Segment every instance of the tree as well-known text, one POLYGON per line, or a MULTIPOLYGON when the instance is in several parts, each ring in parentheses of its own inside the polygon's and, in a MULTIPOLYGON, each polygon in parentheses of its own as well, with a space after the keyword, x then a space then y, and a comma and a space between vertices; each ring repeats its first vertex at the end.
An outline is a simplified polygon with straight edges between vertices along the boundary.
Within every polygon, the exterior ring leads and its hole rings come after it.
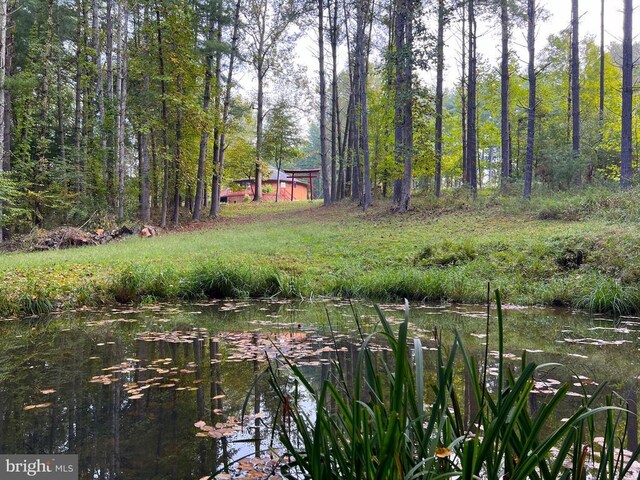
POLYGON ((326 84, 324 58, 324 0, 318 0, 318 20, 319 80, 320 112, 320 147, 323 197, 323 203, 326 207, 331 204, 331 182, 329 166, 327 155, 326 134, 326 84))
POLYGON ((632 163, 632 119, 633 97, 633 65, 632 32, 633 0, 624 0, 623 27, 623 48, 622 71, 623 83, 622 87, 621 150, 621 168, 620 183, 623 188, 629 187, 633 176, 632 163))
MULTIPOLYGON (((205 46, 205 61, 206 67, 203 91, 203 111, 206 117, 208 112, 211 98, 211 87, 213 56, 213 45, 215 32, 217 12, 214 5, 220 1, 210 1, 210 10, 208 13, 208 24, 207 43, 205 46)), ((196 182, 196 190, 192 220, 200 220, 201 211, 204 198, 204 182, 205 166, 209 134, 209 126, 206 120, 203 123, 199 148, 197 177, 196 182)), ((219 24, 221 19, 217 19, 219 24)))
POLYGON ((476 35, 475 0, 467 0, 468 16, 468 67, 467 90, 467 168, 468 182, 471 188, 472 195, 475 197, 477 193, 477 158, 478 154, 477 139, 477 80, 476 35))
POLYGON ((412 89, 413 57, 412 49, 413 45, 413 17, 413 0, 396 0, 395 41, 395 66, 396 70, 395 105, 394 121, 395 125, 395 150, 396 162, 404 167, 402 177, 394 182, 394 209, 401 212, 409 210, 411 195, 413 149, 413 132, 412 117, 413 95, 412 89))
POLYGON ((118 98, 117 135, 117 158, 118 180, 118 221, 124 220, 124 205, 125 199, 124 195, 125 183, 125 141, 126 119, 127 93, 128 71, 127 65, 128 61, 128 26, 129 22, 127 0, 119 0, 118 6, 117 49, 117 74, 116 97, 118 98))
POLYGON ((442 166, 443 146, 442 139, 443 117, 443 84, 444 62, 444 34, 445 24, 447 21, 445 9, 445 0, 438 0, 438 20, 437 43, 436 89, 435 106, 435 181, 435 196, 440 197, 442 178, 442 166))
MULTIPOLYGON (((7 32, 8 0, 0 0, 0 172, 5 171, 5 131, 7 129, 5 113, 6 108, 5 101, 6 65, 7 47, 7 32)), ((0 242, 4 241, 4 228, 0 225, 0 242)), ((0 199, 0 219, 3 215, 3 207, 4 199, 0 199)))
MULTIPOLYGON (((355 118, 358 134, 357 142, 359 147, 356 152, 361 148, 363 161, 362 186, 363 190, 361 201, 362 208, 366 210, 372 203, 371 180, 369 146, 367 91, 367 76, 368 48, 365 41, 367 20, 369 13, 370 4, 368 0, 357 0, 356 9, 356 30, 355 55, 354 78, 355 118)), ((361 161, 357 153, 358 178, 360 178, 359 166, 361 161)))
POLYGON ((509 24, 510 20, 508 0, 500 0, 501 16, 501 41, 502 45, 501 58, 501 159, 501 187, 502 191, 506 191, 511 173, 510 144, 510 121, 509 117, 510 113, 510 94, 509 47, 509 24))
POLYGON ((524 198, 529 199, 531 195, 533 172, 534 142, 535 138, 536 100, 536 81, 535 58, 535 38, 536 34, 535 29, 536 11, 535 0, 527 0, 527 17, 528 21, 527 32, 528 66, 528 80, 529 86, 527 120, 527 131, 526 154, 525 165, 524 188, 523 194, 524 198))
POLYGON ((579 23, 578 0, 572 0, 571 29, 571 88, 572 110, 572 148, 574 161, 579 170, 576 173, 576 183, 581 184, 580 157, 580 144, 581 138, 580 131, 581 127, 580 110, 580 64, 579 41, 579 23))
POLYGON ((244 22, 246 29, 247 50, 246 57, 254 69, 257 80, 257 92, 255 186, 254 200, 260 200, 262 195, 262 163, 264 108, 264 88, 268 73, 277 68, 278 58, 278 50, 282 44, 293 40, 296 36, 287 34, 290 26, 302 13, 304 5, 299 4, 297 0, 248 0, 244 14, 244 22))
POLYGON ((274 165, 277 169, 277 174, 276 203, 279 199, 280 174, 284 165, 290 165, 297 159, 301 157, 301 149, 303 142, 297 127, 297 122, 292 112, 292 107, 284 100, 279 100, 270 111, 267 118, 267 124, 265 129, 264 144, 264 157, 269 163, 274 165))
POLYGON ((212 195, 210 213, 211 218, 217 217, 220 205, 220 188, 225 163, 226 139, 226 134, 228 127, 233 82, 232 81, 234 70, 235 61, 237 56, 237 48, 239 36, 240 20, 241 0, 237 0, 235 5, 232 36, 229 55, 229 60, 228 71, 226 79, 225 92, 218 144, 219 144, 218 156, 215 160, 214 169, 214 174, 212 180, 212 195))

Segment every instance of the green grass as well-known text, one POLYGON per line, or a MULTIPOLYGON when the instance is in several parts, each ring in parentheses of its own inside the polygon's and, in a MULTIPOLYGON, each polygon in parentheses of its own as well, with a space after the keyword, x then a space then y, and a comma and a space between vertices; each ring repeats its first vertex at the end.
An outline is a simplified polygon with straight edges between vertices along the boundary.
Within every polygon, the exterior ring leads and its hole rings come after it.
POLYGON ((131 302, 215 296, 255 297, 276 295, 289 297, 331 295, 387 300, 404 298, 433 301, 482 302, 485 281, 490 280, 503 291, 505 302, 523 304, 564 305, 611 313, 637 313, 640 309, 640 290, 635 286, 640 280, 640 191, 616 192, 594 189, 574 194, 564 193, 525 202, 515 197, 482 196, 474 201, 458 191, 441 199, 416 198, 414 211, 401 215, 390 214, 390 203, 381 201, 365 213, 348 201, 326 208, 315 202, 224 206, 221 219, 194 231, 174 232, 150 239, 132 238, 102 246, 58 251, 0 255, 0 276, 4 277, 0 293, 0 309, 3 313, 40 312, 48 309, 116 301, 131 302))

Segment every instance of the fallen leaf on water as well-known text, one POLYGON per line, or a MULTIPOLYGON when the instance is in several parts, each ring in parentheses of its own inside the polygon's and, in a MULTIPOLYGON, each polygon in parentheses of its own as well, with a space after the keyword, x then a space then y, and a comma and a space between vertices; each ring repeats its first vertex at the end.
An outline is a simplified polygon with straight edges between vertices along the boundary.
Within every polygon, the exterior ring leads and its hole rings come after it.
POLYGON ((446 458, 452 455, 453 452, 449 449, 445 447, 437 447, 435 451, 435 456, 438 458, 446 458))

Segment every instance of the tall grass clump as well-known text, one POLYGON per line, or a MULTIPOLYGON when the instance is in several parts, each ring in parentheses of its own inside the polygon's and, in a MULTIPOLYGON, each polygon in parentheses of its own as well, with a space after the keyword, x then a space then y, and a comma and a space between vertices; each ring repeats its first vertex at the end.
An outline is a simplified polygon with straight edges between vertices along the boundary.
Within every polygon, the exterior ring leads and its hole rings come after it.
POLYGON ((637 312, 640 307, 640 292, 637 287, 626 286, 622 285, 618 280, 609 278, 598 278, 588 292, 579 299, 576 306, 594 312, 599 312, 617 315, 625 315, 637 312))
POLYGON ((183 298, 253 298, 279 295, 288 298, 301 298, 304 294, 302 281, 297 277, 278 270, 272 267, 266 267, 254 265, 238 264, 229 265, 216 261, 212 261, 203 264, 191 271, 184 273, 180 293, 183 298))
MULTIPOLYGON (((445 349, 438 333, 435 372, 425 372, 422 341, 418 338, 409 340, 408 307, 397 334, 379 308, 380 332, 363 337, 352 376, 345 372, 336 353, 337 381, 324 380, 318 388, 291 360, 283 357, 281 365, 269 363, 270 383, 283 405, 283 417, 276 430, 290 460, 281 468, 286 478, 337 479, 508 479, 512 480, 601 479, 621 479, 628 473, 640 450, 633 451, 629 460, 619 451, 625 440, 619 438, 627 413, 608 396, 600 407, 605 386, 600 384, 589 396, 584 385, 582 402, 569 417, 555 427, 558 407, 566 398, 570 385, 562 385, 533 413, 528 405, 537 376, 542 370, 558 364, 536 365, 523 355, 519 372, 513 371, 505 364, 503 326, 500 296, 496 290, 498 334, 497 380, 488 381, 488 346, 481 361, 469 355, 460 335, 456 334, 450 349, 445 349), (466 415, 455 391, 461 363, 477 413, 466 415), (315 406, 310 412, 307 395, 290 396, 292 379, 306 390, 315 406), (389 355, 376 355, 373 340, 380 337, 390 349, 389 355), (433 391, 434 398, 431 405, 424 404, 427 390, 433 391), (598 446, 596 434, 602 438, 598 446)), ((491 319, 487 314, 487 333, 491 319)))

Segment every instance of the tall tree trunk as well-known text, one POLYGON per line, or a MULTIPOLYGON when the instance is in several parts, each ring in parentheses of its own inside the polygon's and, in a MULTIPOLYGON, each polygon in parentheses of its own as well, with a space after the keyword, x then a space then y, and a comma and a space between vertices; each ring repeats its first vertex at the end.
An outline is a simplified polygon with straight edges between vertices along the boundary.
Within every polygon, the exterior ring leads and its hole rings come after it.
POLYGON ((358 4, 361 27, 360 35, 360 48, 356 45, 356 54, 360 57, 357 63, 359 68, 358 85, 355 87, 359 89, 358 96, 360 104, 359 109, 360 136, 359 140, 362 148, 363 164, 363 181, 362 208, 365 210, 372 205, 372 195, 370 163, 368 124, 367 91, 366 92, 367 74, 367 58, 365 55, 365 32, 367 17, 369 14, 369 7, 368 0, 359 0, 358 4))
POLYGON ((509 31, 510 25, 508 0, 501 0, 501 39, 502 43, 501 62, 501 188, 504 193, 507 189, 510 176, 510 134, 509 130, 510 98, 509 46, 509 31))
POLYGON ((577 170, 575 180, 576 184, 580 186, 582 174, 580 166, 580 143, 581 139, 580 124, 580 70, 579 47, 579 15, 578 0, 572 0, 571 57, 571 86, 572 108, 572 148, 574 160, 577 170))
POLYGON ((118 220, 123 222, 124 216, 125 165, 125 156, 126 152, 125 137, 128 70, 127 65, 128 45, 128 11, 127 0, 119 0, 118 21, 118 64, 117 68, 118 72, 117 87, 118 107, 117 140, 118 196, 118 220))
MULTIPOLYGON (((599 80, 599 144, 597 155, 598 160, 600 160, 602 155, 602 143, 604 139, 604 116, 605 94, 605 43, 604 38, 605 0, 601 0, 600 37, 600 57, 599 80)), ((595 167, 592 162, 589 167, 588 174, 588 182, 591 183, 595 167)))
MULTIPOLYGON (((4 114, 6 109, 5 100, 6 67, 7 47, 8 0, 0 0, 0 164, 0 171, 5 171, 4 164, 5 151, 6 147, 5 142, 5 130, 7 129, 6 118, 4 114)), ((0 225, 0 242, 4 241, 4 236, 5 230, 4 226, 0 225)), ((3 215, 3 202, 0 202, 0 220, 3 215)))
MULTIPOLYGON (((326 84, 324 58, 324 0, 318 0, 318 30, 319 66, 320 110, 320 148, 322 179, 323 205, 327 206, 331 204, 331 182, 329 164, 327 156, 326 117, 326 84)), ((279 182, 276 188, 279 189, 279 182)))
POLYGON ((478 155, 477 134, 477 69, 476 46, 476 33, 475 0, 468 0, 468 21, 469 25, 468 40, 468 68, 467 117, 467 170, 472 194, 475 198, 477 194, 477 159, 478 155))
POLYGON ((624 0, 623 41, 623 58, 622 73, 623 81, 622 92, 621 145, 621 172, 620 183, 623 188, 629 187, 633 176, 632 163, 632 118, 633 96, 633 69, 632 30, 633 0, 624 0))
MULTIPOLYGON (((151 218, 151 186, 149 148, 149 135, 147 125, 145 125, 140 129, 138 138, 140 155, 139 157, 140 195, 140 218, 142 223, 148 223, 151 218)), ((145 69, 143 76, 142 95, 143 93, 143 105, 148 106, 147 99, 149 97, 150 77, 148 69, 145 69)), ((149 53, 149 43, 148 34, 145 32, 142 37, 142 49, 144 52, 144 57, 150 65, 151 61, 149 53)), ((145 6, 144 18, 146 24, 148 21, 148 8, 145 6)))
POLYGON ((104 93, 102 65, 102 46, 100 38, 99 0, 92 0, 92 46, 94 50, 94 60, 96 71, 96 91, 98 118, 100 129, 103 130, 104 112, 104 93))
POLYGON ((536 82, 535 59, 535 17, 536 13, 535 0, 528 0, 527 5, 528 18, 527 45, 529 55, 528 72, 529 91, 528 100, 527 137, 525 167, 524 188, 523 195, 525 199, 529 199, 531 195, 532 182, 533 176, 533 166, 535 131, 536 101, 536 82))
POLYGON ((162 143, 161 156, 163 167, 163 182, 161 206, 161 220, 160 225, 162 228, 166 227, 168 211, 169 183, 168 139, 167 137, 168 119, 167 110, 166 87, 164 62, 162 29, 160 11, 160 6, 156 3, 156 21, 158 48, 158 63, 160 79, 161 93, 161 114, 162 126, 161 131, 162 143))
MULTIPOLYGON (((113 0, 106 0, 106 37, 105 50, 106 72, 106 101, 105 115, 109 114, 110 118, 114 118, 115 105, 114 104, 114 91, 113 52, 113 0)), ((116 165, 114 151, 114 133, 111 127, 103 134, 106 138, 106 158, 105 163, 106 167, 107 199, 111 211, 115 213, 116 204, 115 181, 115 171, 116 165)))
POLYGON ((435 126, 435 196, 439 198, 441 193, 443 144, 442 140, 443 132, 443 84, 444 62, 444 38, 445 16, 445 9, 444 0, 438 0, 438 24, 436 52, 437 56, 436 75, 436 90, 435 107, 436 111, 435 126))
POLYGON ((62 178, 60 179, 62 184, 63 190, 66 193, 68 189, 68 167, 66 161, 66 146, 64 120, 63 99, 62 87, 61 56, 60 52, 62 47, 60 45, 58 56, 56 70, 57 98, 57 125, 60 153, 60 162, 62 166, 62 178))
POLYGON ((237 53, 237 46, 239 38, 241 0, 237 0, 235 4, 232 39, 230 49, 228 71, 226 81, 224 101, 223 100, 222 127, 219 143, 220 145, 217 162, 217 168, 216 175, 212 184, 212 195, 210 211, 210 215, 213 219, 218 216, 220 205, 220 188, 224 167, 224 159, 226 147, 225 142, 226 131, 229 115, 229 110, 231 101, 232 79, 234 71, 234 64, 237 53))
POLYGON ((262 160, 263 138, 263 126, 264 116, 263 112, 264 104, 264 79, 266 75, 265 68, 261 61, 258 68, 258 80, 257 103, 256 136, 256 162, 255 166, 254 201, 260 201, 262 197, 262 160))
MULTIPOLYGON (((180 192, 181 172, 181 152, 182 130, 182 107, 180 104, 177 108, 176 117, 176 132, 174 158, 174 181, 173 185, 174 189, 173 198, 173 209, 172 222, 174 226, 178 226, 181 202, 180 192)), ((178 94, 180 98, 183 94, 182 78, 178 77, 177 82, 178 94)), ((179 99, 181 103, 183 98, 179 99)))
POLYGON ((395 38, 396 50, 395 136, 396 162, 403 166, 403 179, 394 181, 394 210, 399 211, 406 211, 410 207, 412 172, 413 145, 412 124, 412 107, 413 103, 412 80, 412 0, 398 0, 398 6, 396 16, 395 38))
MULTIPOLYGON (((3 129, 3 135, 2 137, 4 150, 3 155, 0 159, 0 170, 7 172, 11 171, 11 128, 12 124, 11 91, 4 91, 4 107, 0 114, 2 115, 3 129)), ((5 79, 11 76, 14 45, 15 25, 15 20, 12 19, 9 12, 14 10, 15 3, 10 3, 7 8, 7 12, 5 34, 5 40, 3 43, 5 50, 5 54, 0 60, 4 66, 5 79)), ((10 235, 10 229, 6 226, 0 226, 0 237, 3 241, 9 239, 10 235)))
POLYGON ((331 52, 332 59, 331 104, 331 200, 334 201, 338 199, 337 164, 338 149, 340 140, 339 136, 340 132, 339 105, 338 89, 337 60, 338 26, 338 0, 333 0, 333 15, 331 5, 328 10, 328 15, 330 32, 331 52))
MULTIPOLYGON (((192 217, 193 220, 200 220, 201 212, 203 201, 203 189, 206 157, 209 133, 208 125, 205 123, 202 129, 199 149, 197 173, 195 199, 192 217)), ((212 10, 209 15, 207 42, 206 67, 204 83, 203 104, 203 111, 206 117, 209 110, 212 73, 213 54, 212 47, 215 31, 215 18, 216 16, 212 10)))
POLYGON ((146 223, 150 222, 151 214, 150 189, 150 164, 149 160, 148 133, 144 132, 139 132, 140 165, 140 202, 141 222, 146 223))
MULTIPOLYGON (((222 169, 220 166, 220 157, 222 150, 221 143, 221 133, 223 128, 221 124, 220 112, 221 92, 220 88, 221 82, 222 54, 222 50, 218 49, 216 53, 215 64, 215 81, 216 87, 214 101, 215 122, 213 135, 214 139, 212 165, 212 184, 218 187, 216 191, 219 196, 222 179, 222 169)), ((221 45, 222 39, 222 23, 219 19, 216 34, 217 43, 221 45)), ((221 1, 219 4, 218 17, 222 18, 223 14, 221 1)))
POLYGON ((461 41, 461 64, 460 62, 461 74, 460 99, 461 103, 461 121, 462 165, 462 180, 464 184, 469 184, 468 167, 467 129, 467 61, 466 57, 467 53, 467 36, 466 31, 467 19, 464 3, 461 3, 461 20, 462 24, 461 41))
POLYGON ((76 0, 76 9, 77 13, 76 32, 75 81, 75 104, 74 127, 74 167, 76 175, 74 179, 74 183, 77 187, 77 191, 81 191, 80 178, 79 172, 81 168, 80 166, 83 162, 82 147, 82 128, 83 104, 82 100, 83 78, 83 55, 84 51, 82 43, 83 36, 82 25, 83 6, 81 0, 76 0))

